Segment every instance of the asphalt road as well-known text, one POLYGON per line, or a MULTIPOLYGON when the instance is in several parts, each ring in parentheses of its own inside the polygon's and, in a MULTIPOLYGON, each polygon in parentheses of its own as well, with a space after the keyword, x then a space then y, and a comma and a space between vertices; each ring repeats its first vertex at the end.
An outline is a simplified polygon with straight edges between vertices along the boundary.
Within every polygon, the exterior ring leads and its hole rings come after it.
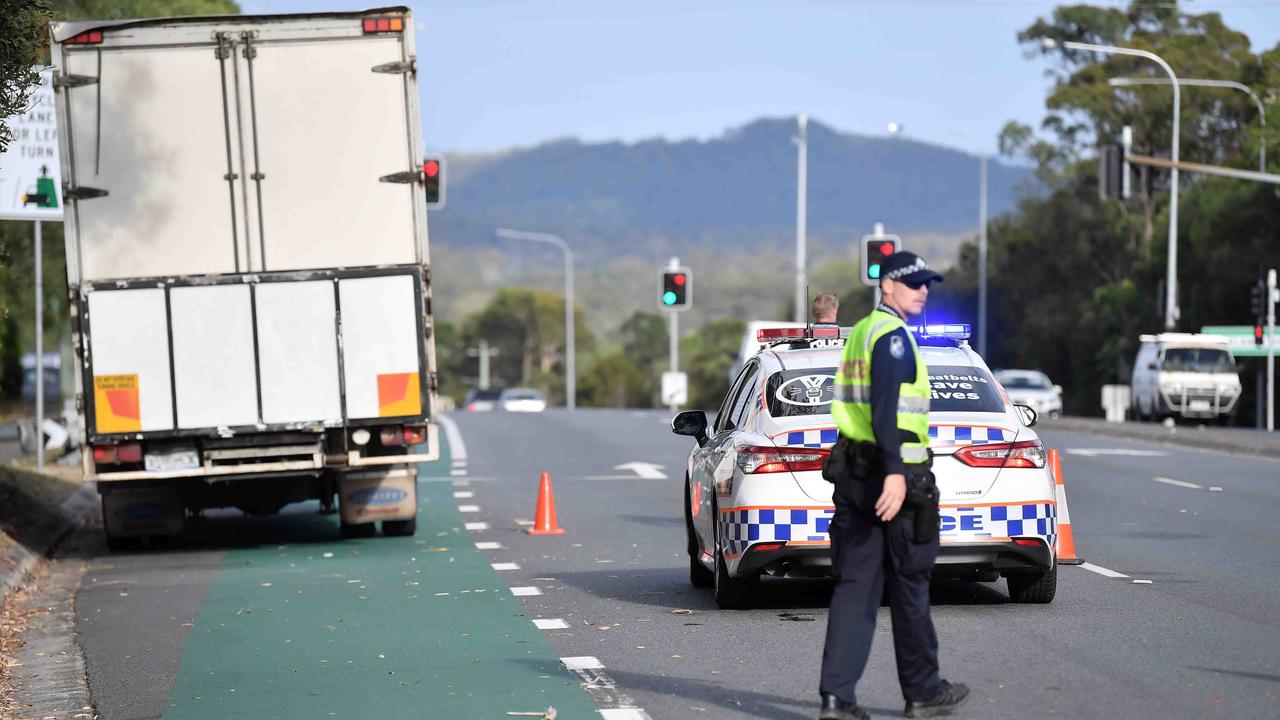
MULTIPOLYGON (((605 718, 815 718, 818 671, 830 584, 822 582, 765 582, 759 609, 725 612, 688 583, 680 513, 686 439, 671 435, 664 411, 582 410, 536 414, 456 413, 448 456, 421 483, 424 520, 417 537, 335 542, 335 520, 303 505, 276 519, 213 518, 179 545, 111 556, 94 542, 80 544, 88 566, 76 598, 76 625, 95 706, 104 718, 287 717, 331 707, 340 716, 416 708, 415 717, 494 717, 556 704, 561 718, 591 716, 590 706, 614 710, 605 718), (551 472, 562 536, 529 536, 540 472, 551 472)), ((1077 546, 1089 566, 1061 568, 1056 602, 1038 607, 1008 604, 1003 583, 938 583, 933 596, 944 677, 971 684, 975 695, 960 717, 1274 718, 1280 715, 1280 556, 1280 462, 1046 429, 1046 443, 1061 450, 1077 546)), ((886 611, 882 607, 879 632, 859 698, 877 716, 902 716, 886 611)))

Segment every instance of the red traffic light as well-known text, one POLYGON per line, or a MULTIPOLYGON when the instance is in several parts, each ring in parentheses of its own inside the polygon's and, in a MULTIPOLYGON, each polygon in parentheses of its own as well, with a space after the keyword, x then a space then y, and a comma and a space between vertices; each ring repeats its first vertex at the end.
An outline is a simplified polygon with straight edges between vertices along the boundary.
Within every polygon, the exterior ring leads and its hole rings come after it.
POLYGON ((434 178, 440 173, 440 163, 436 160, 427 160, 423 166, 423 173, 429 178, 434 178))
POLYGON ((886 257, 894 253, 896 249, 894 243, 890 242, 885 242, 880 246, 879 251, 882 255, 886 257))
POLYGON ((684 286, 686 282, 686 276, 683 274, 675 274, 672 279, 672 282, 677 286, 684 286))

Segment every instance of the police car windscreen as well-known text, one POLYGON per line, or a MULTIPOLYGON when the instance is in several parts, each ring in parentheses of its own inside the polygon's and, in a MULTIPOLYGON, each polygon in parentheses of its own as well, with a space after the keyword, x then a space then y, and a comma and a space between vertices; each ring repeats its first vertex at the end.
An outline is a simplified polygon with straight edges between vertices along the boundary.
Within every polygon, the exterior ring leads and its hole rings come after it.
POLYGON ((774 417, 782 417, 820 415, 830 414, 830 404, 833 398, 835 367, 786 370, 777 372, 770 376, 765 386, 765 395, 769 413, 774 417))
POLYGON ((1004 412, 1003 400, 995 382, 985 370, 971 366, 931 366, 928 369, 932 391, 930 407, 931 412, 1004 412))

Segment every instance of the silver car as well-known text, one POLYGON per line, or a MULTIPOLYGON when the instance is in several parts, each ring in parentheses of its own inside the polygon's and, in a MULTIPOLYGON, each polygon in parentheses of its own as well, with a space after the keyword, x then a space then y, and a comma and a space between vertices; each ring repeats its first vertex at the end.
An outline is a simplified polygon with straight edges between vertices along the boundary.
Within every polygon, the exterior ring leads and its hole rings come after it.
POLYGON ((995 376, 1004 388, 1012 403, 1030 406, 1039 414, 1055 418, 1062 414, 1062 387, 1052 383, 1046 374, 1038 370, 1007 369, 995 372, 995 376))

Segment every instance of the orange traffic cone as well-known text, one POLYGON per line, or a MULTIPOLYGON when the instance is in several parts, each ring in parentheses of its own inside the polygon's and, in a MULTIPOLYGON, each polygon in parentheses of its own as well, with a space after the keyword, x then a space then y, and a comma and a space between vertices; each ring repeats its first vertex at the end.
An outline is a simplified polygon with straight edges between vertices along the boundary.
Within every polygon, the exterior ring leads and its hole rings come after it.
POLYGON ((1057 563, 1068 565, 1079 565, 1085 561, 1077 555, 1067 501, 1059 451, 1051 448, 1048 452, 1048 458, 1054 475, 1058 517, 1057 563))
POLYGON ((541 472, 540 483, 536 509, 535 525, 527 532, 532 535, 558 535, 565 534, 565 530, 559 527, 556 513, 551 481, 551 474, 547 472, 541 472))

